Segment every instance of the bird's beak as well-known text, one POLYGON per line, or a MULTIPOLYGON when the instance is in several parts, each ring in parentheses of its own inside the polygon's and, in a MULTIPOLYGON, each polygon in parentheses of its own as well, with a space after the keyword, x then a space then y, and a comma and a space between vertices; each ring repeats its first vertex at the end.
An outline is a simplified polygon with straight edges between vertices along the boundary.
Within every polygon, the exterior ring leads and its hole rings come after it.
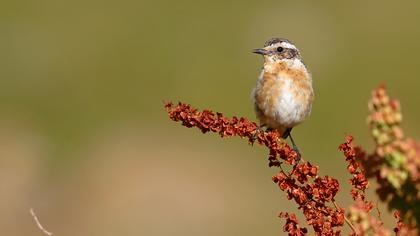
POLYGON ((268 53, 268 51, 264 49, 255 49, 251 52, 262 55, 267 55, 268 53))

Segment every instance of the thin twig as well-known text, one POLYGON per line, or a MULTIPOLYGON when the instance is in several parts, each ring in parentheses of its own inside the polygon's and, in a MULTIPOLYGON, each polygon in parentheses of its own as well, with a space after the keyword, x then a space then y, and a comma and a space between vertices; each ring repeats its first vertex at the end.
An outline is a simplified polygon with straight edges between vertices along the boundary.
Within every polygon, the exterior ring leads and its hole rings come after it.
POLYGON ((49 236, 53 236, 53 233, 46 230, 41 224, 38 218, 33 209, 34 208, 30 208, 30 212, 39 229, 45 234, 49 236))
POLYGON ((379 220, 382 222, 383 222, 381 217, 381 213, 379 208, 379 204, 377 200, 376 203, 376 208, 378 215, 379 220))
MULTIPOLYGON (((344 215, 344 218, 346 222, 352 230, 355 235, 358 235, 356 229, 349 219, 344 215)), ((332 199, 332 202, 337 210, 341 209, 336 202, 335 199, 332 199)))

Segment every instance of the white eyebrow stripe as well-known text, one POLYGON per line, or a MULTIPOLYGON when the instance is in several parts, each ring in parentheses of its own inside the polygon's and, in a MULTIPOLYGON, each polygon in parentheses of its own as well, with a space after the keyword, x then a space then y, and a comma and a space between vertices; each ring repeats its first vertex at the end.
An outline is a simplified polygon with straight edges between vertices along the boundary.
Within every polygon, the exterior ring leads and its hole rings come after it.
POLYGON ((281 44, 280 45, 285 48, 293 49, 297 49, 294 45, 287 42, 281 42, 281 44))

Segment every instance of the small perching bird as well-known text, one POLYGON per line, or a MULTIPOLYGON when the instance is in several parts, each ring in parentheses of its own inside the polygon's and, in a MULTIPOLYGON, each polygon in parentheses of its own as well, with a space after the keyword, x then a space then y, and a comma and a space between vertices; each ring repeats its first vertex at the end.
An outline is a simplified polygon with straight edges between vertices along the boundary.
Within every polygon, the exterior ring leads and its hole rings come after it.
POLYGON ((301 58, 299 50, 288 39, 274 38, 267 41, 263 48, 254 50, 253 52, 264 56, 264 65, 255 87, 252 93, 252 98, 255 105, 255 109, 256 115, 260 122, 261 127, 265 127, 278 130, 284 138, 290 137, 294 149, 299 153, 296 145, 290 134, 292 128, 306 119, 310 114, 314 97, 311 76, 301 58))

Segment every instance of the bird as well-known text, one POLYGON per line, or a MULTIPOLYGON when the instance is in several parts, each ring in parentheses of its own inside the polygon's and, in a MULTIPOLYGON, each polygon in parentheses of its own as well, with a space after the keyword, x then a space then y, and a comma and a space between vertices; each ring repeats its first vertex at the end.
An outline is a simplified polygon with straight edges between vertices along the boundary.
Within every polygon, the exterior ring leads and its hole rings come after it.
POLYGON ((305 64, 297 47, 289 40, 282 38, 272 38, 265 42, 264 48, 254 49, 253 52, 263 56, 264 62, 262 70, 251 95, 254 105, 256 116, 260 123, 259 128, 265 127, 269 130, 277 130, 283 139, 290 137, 293 147, 300 157, 300 153, 291 135, 292 129, 310 116, 314 99, 314 92, 312 82, 312 77, 305 64))

